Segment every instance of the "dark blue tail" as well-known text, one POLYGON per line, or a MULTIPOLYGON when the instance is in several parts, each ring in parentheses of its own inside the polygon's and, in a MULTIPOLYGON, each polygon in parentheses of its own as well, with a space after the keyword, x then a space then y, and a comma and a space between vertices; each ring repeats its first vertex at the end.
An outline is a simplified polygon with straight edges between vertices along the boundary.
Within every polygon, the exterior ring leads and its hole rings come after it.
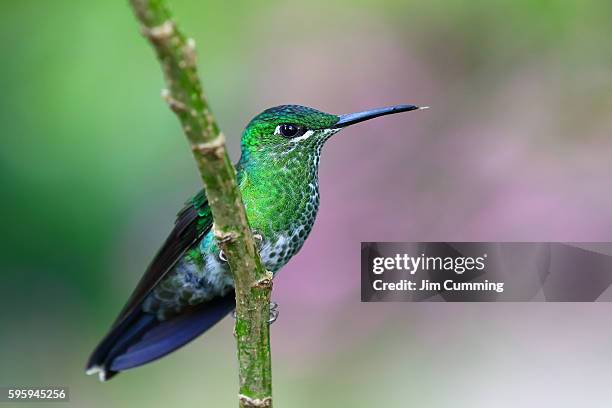
POLYGON ((159 321, 154 315, 143 312, 138 308, 111 330, 94 351, 89 360, 86 369, 88 374, 98 373, 102 381, 108 380, 121 371, 140 366, 160 358, 190 342, 215 324, 228 314, 235 306, 235 296, 233 291, 223 297, 217 298, 163 321, 159 321))

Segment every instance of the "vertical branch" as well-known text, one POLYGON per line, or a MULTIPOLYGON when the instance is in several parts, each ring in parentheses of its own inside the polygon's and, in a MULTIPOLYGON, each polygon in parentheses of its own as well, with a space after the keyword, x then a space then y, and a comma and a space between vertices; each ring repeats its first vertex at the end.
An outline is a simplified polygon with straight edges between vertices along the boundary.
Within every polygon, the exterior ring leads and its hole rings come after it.
POLYGON ((185 37, 177 27, 164 0, 129 0, 134 12, 141 24, 143 33, 154 48, 163 71, 167 88, 161 94, 178 117, 189 142, 203 182, 214 219, 213 231, 220 247, 226 255, 234 278, 236 293, 236 319, 235 334, 237 341, 240 385, 239 406, 249 408, 271 407, 271 360, 269 338, 269 303, 272 286, 272 275, 263 268, 247 220, 239 189, 236 184, 235 170, 226 151, 224 138, 208 106, 197 73, 194 41, 185 37))

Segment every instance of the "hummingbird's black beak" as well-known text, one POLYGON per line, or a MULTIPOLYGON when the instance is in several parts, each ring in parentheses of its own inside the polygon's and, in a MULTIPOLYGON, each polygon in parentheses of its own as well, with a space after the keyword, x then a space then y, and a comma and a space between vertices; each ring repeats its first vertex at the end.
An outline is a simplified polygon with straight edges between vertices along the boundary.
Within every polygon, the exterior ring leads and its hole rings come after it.
POLYGON ((332 128, 341 128, 378 117, 386 115, 416 110, 426 109, 429 107, 420 107, 413 105, 397 105, 393 106, 381 108, 360 112, 341 115, 339 117, 339 121, 332 128))

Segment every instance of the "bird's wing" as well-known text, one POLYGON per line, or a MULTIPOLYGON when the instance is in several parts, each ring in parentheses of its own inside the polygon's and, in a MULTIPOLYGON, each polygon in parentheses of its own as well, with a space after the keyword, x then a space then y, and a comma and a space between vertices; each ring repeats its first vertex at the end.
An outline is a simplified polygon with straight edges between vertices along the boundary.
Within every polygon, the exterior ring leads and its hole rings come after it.
POLYGON ((212 214, 203 189, 178 213, 174 227, 144 274, 113 325, 114 328, 119 324, 137 308, 149 293, 158 285, 186 251, 192 247, 201 237, 212 228, 212 214))

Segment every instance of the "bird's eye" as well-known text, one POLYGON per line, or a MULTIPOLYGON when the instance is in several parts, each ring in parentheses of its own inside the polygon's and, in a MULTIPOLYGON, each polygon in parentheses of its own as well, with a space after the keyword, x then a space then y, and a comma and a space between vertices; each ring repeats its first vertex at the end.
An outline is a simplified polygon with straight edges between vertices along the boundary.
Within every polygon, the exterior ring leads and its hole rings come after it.
POLYGON ((302 127, 297 125, 291 124, 282 124, 278 126, 278 133, 284 137, 288 138, 292 138, 298 136, 299 136, 305 133, 305 129, 302 127))

